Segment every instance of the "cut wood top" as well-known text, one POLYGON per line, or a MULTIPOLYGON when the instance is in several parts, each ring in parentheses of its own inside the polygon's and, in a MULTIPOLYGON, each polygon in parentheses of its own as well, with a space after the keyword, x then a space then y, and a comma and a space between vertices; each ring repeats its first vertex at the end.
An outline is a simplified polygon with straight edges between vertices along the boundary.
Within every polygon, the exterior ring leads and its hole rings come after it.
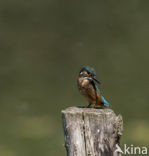
POLYGON ((96 108, 98 107, 94 108, 89 108, 83 107, 77 106, 79 107, 69 107, 64 110, 62 110, 62 113, 80 113, 84 112, 88 113, 101 114, 106 114, 113 113, 115 112, 111 109, 105 108, 96 108))

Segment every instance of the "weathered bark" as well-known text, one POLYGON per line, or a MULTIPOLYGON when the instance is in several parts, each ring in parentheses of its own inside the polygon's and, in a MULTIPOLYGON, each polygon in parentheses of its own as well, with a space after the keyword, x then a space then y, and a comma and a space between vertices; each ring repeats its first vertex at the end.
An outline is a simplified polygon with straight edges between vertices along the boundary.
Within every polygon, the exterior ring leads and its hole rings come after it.
POLYGON ((65 141, 65 145, 67 152, 67 156, 120 156, 120 153, 115 152, 116 147, 117 146, 115 145, 120 143, 120 137, 122 134, 123 123, 122 118, 120 115, 116 116, 112 109, 99 109, 87 108, 71 107, 62 111, 62 116, 64 131, 65 141))

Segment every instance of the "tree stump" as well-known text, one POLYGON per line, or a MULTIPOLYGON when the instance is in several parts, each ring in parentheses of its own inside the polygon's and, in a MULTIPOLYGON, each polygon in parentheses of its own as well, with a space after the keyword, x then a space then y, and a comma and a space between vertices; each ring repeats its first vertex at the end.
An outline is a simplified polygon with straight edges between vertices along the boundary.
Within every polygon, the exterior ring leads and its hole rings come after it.
POLYGON ((120 153, 116 152, 115 153, 116 148, 120 143, 120 136, 122 135, 123 123, 121 115, 116 116, 112 109, 104 109, 84 108, 74 107, 70 107, 62 111, 62 116, 64 131, 65 142, 65 146, 67 151, 67 156, 120 156, 120 153))

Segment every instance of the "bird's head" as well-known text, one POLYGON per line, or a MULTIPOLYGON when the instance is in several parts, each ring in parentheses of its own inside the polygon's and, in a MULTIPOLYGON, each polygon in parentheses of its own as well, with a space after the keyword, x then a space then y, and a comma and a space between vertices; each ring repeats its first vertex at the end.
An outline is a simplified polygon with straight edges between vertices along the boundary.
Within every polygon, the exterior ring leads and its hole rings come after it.
POLYGON ((88 66, 83 66, 80 71, 79 73, 79 77, 83 77, 88 78, 88 79, 93 81, 93 80, 97 82, 98 84, 102 84, 101 83, 96 77, 96 73, 94 69, 92 67, 88 66))

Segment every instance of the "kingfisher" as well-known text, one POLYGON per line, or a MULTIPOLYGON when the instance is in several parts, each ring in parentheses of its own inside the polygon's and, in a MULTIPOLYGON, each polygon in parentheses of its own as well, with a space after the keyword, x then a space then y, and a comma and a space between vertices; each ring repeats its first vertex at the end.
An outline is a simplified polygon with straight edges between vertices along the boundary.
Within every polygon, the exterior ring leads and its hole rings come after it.
POLYGON ((88 66, 83 66, 80 71, 79 74, 77 81, 79 90, 82 95, 88 100, 89 104, 87 107, 90 107, 92 104, 95 108, 95 106, 107 107, 110 107, 111 106, 104 98, 97 86, 96 83, 101 84, 101 82, 97 79, 95 70, 92 67, 88 66))

